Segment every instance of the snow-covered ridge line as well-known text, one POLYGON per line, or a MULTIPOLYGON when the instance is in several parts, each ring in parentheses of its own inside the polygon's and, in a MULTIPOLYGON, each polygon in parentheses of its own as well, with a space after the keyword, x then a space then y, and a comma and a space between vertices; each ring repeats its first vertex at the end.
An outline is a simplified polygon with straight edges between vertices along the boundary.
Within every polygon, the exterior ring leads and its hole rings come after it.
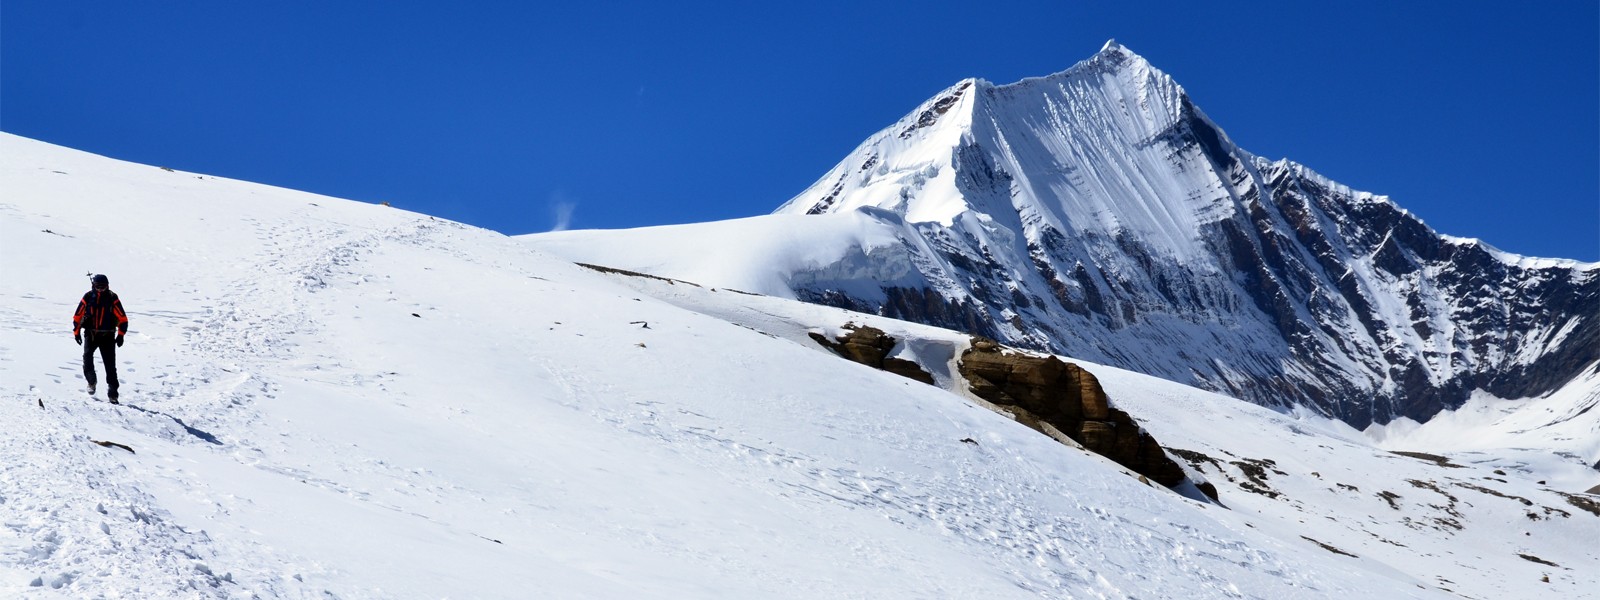
MULTIPOLYGON (((1042 83, 1054 83, 1090 72, 1106 69, 1107 63, 1114 65, 1127 61, 1136 61, 1138 68, 1150 71, 1165 83, 1174 87, 1180 92, 1183 88, 1163 72, 1149 64, 1143 57, 1133 52, 1112 39, 1107 41, 1097 53, 1076 63, 1068 68, 1049 75, 1024 78, 1009 84, 988 84, 993 88, 1002 90, 1027 88, 1042 83)), ((985 83, 989 82, 979 79, 985 83)))
POLYGON ((1396 212, 1425 226, 1430 233, 1449 243, 1480 248, 1505 265, 1529 269, 1563 268, 1586 272, 1600 271, 1600 262, 1588 262, 1571 259, 1536 257, 1506 252, 1478 238, 1468 238, 1439 233, 1426 223, 1421 217, 1399 205, 1389 196, 1358 190, 1329 178, 1301 163, 1285 158, 1270 160, 1254 155, 1235 147, 1241 157, 1256 162, 1258 170, 1286 169, 1303 178, 1314 181, 1323 187, 1332 190, 1337 196, 1348 197, 1357 202, 1382 204, 1393 208, 1396 212))

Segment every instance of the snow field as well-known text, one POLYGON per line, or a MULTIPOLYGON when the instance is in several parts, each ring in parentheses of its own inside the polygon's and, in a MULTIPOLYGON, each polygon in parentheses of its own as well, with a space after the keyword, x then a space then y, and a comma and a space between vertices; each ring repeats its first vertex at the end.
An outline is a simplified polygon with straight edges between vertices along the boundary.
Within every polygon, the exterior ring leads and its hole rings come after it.
POLYGON ((4 243, 0 395, 6 427, 0 485, 0 595, 15 597, 575 597, 1226 597, 1433 596, 1402 577, 1369 577, 1361 565, 1231 524, 1217 511, 1154 488, 949 393, 845 362, 808 346, 666 303, 495 234, 392 209, 111 161, 7 135, 0 137, 0 243, 4 243), (109 273, 134 323, 120 356, 125 406, 115 407, 85 397, 66 319, 87 278, 80 270, 109 273), (89 438, 127 444, 135 453, 90 444, 89 438))
MULTIPOLYGON (((1265 532, 1285 544, 1315 548, 1377 574, 1474 598, 1586 597, 1593 588, 1585 566, 1600 561, 1600 552, 1591 541, 1600 535, 1600 517, 1568 500, 1597 478, 1593 471, 1550 453, 1563 447, 1558 435, 1552 448, 1514 450, 1491 436, 1479 446, 1415 444, 1414 450, 1445 454, 1436 462, 1427 454, 1399 455, 1374 446, 1369 436, 1340 422, 1300 412, 1283 413, 1132 372, 1068 358, 1095 373, 1116 405, 1132 413, 1180 462, 1197 462, 1199 472, 1219 488, 1226 510, 1206 507, 1207 515, 1237 530, 1265 532), (1487 459, 1510 456, 1523 461, 1487 459)), ((900 340, 896 356, 935 367, 963 348, 966 337, 946 330, 771 297, 758 297, 660 279, 620 276, 617 281, 685 308, 744 325, 805 345, 809 330, 837 337, 845 322, 876 327, 900 340)), ((954 392, 962 391, 946 370, 932 369, 939 385, 954 392)), ((1581 406, 1558 394, 1547 401, 1549 406, 1578 406, 1565 412, 1582 414, 1581 406)), ((1579 393, 1588 385, 1578 381, 1567 395, 1579 393)))

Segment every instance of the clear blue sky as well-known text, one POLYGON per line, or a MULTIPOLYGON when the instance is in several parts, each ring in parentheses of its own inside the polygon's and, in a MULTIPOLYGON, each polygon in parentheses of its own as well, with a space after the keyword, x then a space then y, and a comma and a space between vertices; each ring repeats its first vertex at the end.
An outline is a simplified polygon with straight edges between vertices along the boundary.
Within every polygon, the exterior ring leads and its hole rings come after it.
POLYGON ((398 206, 515 234, 549 230, 558 204, 572 205, 573 228, 615 228, 764 215, 811 183, 864 139, 963 77, 981 77, 1000 84, 1066 69, 1114 38, 1175 77, 1239 145, 1261 156, 1292 158, 1354 188, 1386 194, 1443 233, 1483 239, 1510 252, 1600 261, 1600 10, 1594 0, 1492 2, 970 2, 246 2, 5 0, 0 6, 0 130, 114 157, 398 206))

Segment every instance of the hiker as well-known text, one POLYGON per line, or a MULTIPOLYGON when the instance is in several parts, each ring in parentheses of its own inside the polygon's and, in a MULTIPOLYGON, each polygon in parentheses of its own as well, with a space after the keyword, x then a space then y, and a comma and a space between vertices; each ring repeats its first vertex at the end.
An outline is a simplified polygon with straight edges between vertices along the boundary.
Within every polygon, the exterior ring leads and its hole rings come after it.
POLYGON ((83 366, 89 394, 95 394, 97 378, 93 363, 93 355, 97 348, 100 352, 106 370, 108 399, 113 403, 117 403, 119 383, 115 363, 116 347, 122 346, 128 326, 128 319, 117 295, 109 289, 109 278, 103 274, 95 274, 92 279, 92 289, 83 296, 73 318, 75 339, 83 348, 83 366))

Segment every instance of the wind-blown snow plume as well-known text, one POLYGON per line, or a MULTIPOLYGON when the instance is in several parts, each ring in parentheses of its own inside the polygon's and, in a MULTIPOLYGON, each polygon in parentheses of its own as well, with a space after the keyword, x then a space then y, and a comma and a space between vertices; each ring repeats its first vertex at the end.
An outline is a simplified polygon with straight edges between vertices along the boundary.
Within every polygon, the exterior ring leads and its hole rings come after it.
POLYGON ((554 232, 566 231, 570 228, 573 216, 577 207, 577 202, 561 192, 552 193, 549 205, 553 220, 553 225, 549 231, 554 232))

